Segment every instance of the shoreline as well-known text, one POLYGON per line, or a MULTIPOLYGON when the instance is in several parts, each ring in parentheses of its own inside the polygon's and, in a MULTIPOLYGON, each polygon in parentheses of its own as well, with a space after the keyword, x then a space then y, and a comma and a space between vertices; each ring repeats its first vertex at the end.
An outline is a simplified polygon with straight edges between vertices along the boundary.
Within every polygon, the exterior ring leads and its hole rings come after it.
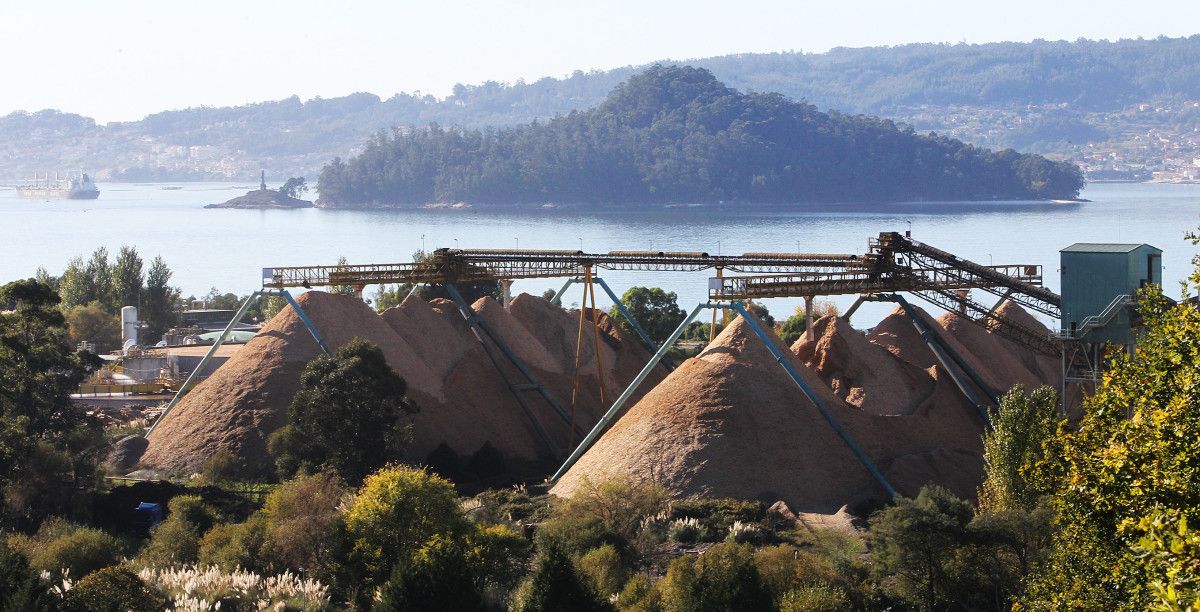
POLYGON ((1021 200, 953 200, 854 202, 802 202, 779 204, 717 203, 661 204, 597 204, 585 203, 519 204, 471 203, 385 204, 324 205, 317 201, 315 208, 325 210, 370 211, 429 211, 472 212, 487 211, 558 212, 751 212, 775 213, 782 212, 822 210, 853 212, 879 212, 894 207, 904 208, 927 207, 1000 208, 1022 208, 1068 206, 1092 202, 1085 198, 1069 199, 1021 200))

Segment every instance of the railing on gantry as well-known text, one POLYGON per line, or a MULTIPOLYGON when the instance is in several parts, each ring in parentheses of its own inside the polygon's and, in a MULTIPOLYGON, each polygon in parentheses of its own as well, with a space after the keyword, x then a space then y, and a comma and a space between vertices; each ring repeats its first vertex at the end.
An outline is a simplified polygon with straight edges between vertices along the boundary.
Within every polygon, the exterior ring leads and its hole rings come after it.
POLYGON ((375 284, 410 283, 458 283, 505 279, 509 280, 582 276, 587 268, 610 270, 672 271, 692 272, 715 269, 752 273, 780 273, 804 271, 834 274, 859 269, 865 264, 859 254, 748 253, 739 255, 712 255, 701 252, 662 252, 616 251, 605 253, 588 253, 580 251, 444 249, 438 249, 425 261, 388 264, 303 266, 263 268, 263 288, 311 287, 337 285, 361 286, 375 284))

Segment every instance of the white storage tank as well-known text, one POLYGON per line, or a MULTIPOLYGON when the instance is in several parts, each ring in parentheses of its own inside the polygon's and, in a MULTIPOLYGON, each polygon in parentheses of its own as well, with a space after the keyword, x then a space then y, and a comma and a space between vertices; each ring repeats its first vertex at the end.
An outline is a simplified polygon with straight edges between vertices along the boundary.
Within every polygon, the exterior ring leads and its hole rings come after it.
POLYGON ((121 322, 121 341, 122 347, 136 346, 138 343, 138 312, 136 306, 123 306, 120 314, 121 322))

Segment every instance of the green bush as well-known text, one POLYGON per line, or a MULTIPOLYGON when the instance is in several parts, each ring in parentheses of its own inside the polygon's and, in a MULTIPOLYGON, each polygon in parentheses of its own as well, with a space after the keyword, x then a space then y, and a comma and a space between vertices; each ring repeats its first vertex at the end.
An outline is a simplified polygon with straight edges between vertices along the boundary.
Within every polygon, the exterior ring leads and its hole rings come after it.
POLYGON ((618 598, 617 605, 621 612, 660 612, 662 608, 661 594, 646 574, 637 573, 625 585, 618 598))
POLYGON ((163 598, 153 591, 134 573, 122 566, 113 566, 96 571, 78 582, 65 594, 61 608, 65 612, 152 612, 163 609, 166 603, 163 598))
POLYGON ((407 562, 419 548, 436 535, 460 537, 467 531, 467 524, 459 505, 453 485, 448 481, 421 469, 393 465, 367 477, 345 515, 346 531, 353 544, 355 559, 366 577, 378 584, 386 580, 397 563, 407 562))
POLYGON ((503 489, 490 489, 480 493, 473 498, 479 504, 469 512, 469 516, 473 521, 492 524, 518 522, 535 522, 549 517, 550 509, 548 497, 532 498, 524 490, 516 488, 505 488, 503 489))
POLYGON ((749 612, 772 609, 772 599, 760 576, 754 563, 752 547, 746 544, 725 543, 714 546, 694 560, 685 556, 672 561, 660 586, 663 598, 664 609, 673 612, 698 612, 736 610, 749 612))
POLYGON ((0 537, 0 610, 15 612, 29 611, 34 612, 48 611, 52 608, 48 590, 49 586, 40 579, 37 571, 30 567, 24 555, 17 551, 9 548, 4 539, 0 537))
POLYGON ((211 506, 205 503, 201 497, 194 495, 185 495, 172 498, 168 503, 168 519, 175 518, 195 527, 201 534, 205 532, 218 522, 219 518, 217 511, 211 506))
MULTIPOLYGON (((300 476, 277 487, 268 495, 263 507, 243 523, 215 525, 200 538, 196 557, 202 566, 215 565, 227 571, 243 568, 270 573, 292 570, 312 574, 322 569, 328 558, 335 529, 341 522, 340 506, 346 491, 335 473, 300 476)), ((179 558, 187 556, 180 552, 169 556, 179 558)), ((207 519, 201 512, 199 517, 192 513, 192 518, 207 519)), ((188 508, 187 512, 196 513, 196 508, 188 508)), ((174 529, 182 529, 178 523, 174 529)))
POLYGON ((479 576, 484 588, 504 592, 514 587, 527 570, 532 544, 513 529, 505 525, 476 525, 474 530, 466 538, 468 560, 479 576))
POLYGON ((556 515, 539 525, 534 537, 539 549, 553 545, 561 548, 573 558, 579 557, 587 551, 606 544, 613 544, 624 549, 628 543, 621 536, 609 528, 599 516, 589 515, 580 516, 572 515, 556 515))
POLYGON ((585 478, 571 497, 556 507, 551 519, 542 525, 540 530, 547 533, 542 539, 552 536, 567 547, 573 557, 605 543, 612 543, 623 549, 628 549, 635 541, 644 519, 659 514, 665 510, 669 495, 666 489, 654 482, 617 477, 595 482, 585 478))
POLYGON ((591 589, 586 578, 580 575, 567 553, 557 545, 552 544, 540 550, 535 568, 532 574, 513 595, 510 605, 511 612, 546 612, 571 611, 586 612, 612 610, 612 608, 591 589))
POLYGON ((222 448, 208 458, 202 466, 200 474, 200 480, 203 484, 219 486, 236 480, 241 474, 241 462, 237 456, 228 449, 222 448))
POLYGON ((811 552, 819 557, 827 560, 835 566, 839 574, 845 574, 848 567, 861 565, 862 556, 868 551, 866 545, 862 538, 855 535, 829 529, 812 529, 806 531, 802 542, 811 552))
POLYGON ((674 612, 689 612, 700 609, 697 592, 699 587, 695 563, 694 559, 685 555, 673 559, 669 565, 666 574, 657 585, 662 597, 664 609, 674 612))
POLYGON ((260 556, 265 529, 265 522, 259 514, 255 514, 250 520, 242 523, 214 525, 199 541, 197 555, 199 566, 216 566, 226 571, 232 571, 241 568, 255 570, 263 569, 260 556))
POLYGON ((780 600, 786 593, 807 585, 829 583, 838 579, 839 574, 831 561, 807 549, 800 549, 789 544, 761 548, 754 553, 754 562, 764 585, 776 601, 780 600))
POLYGON ((783 596, 780 606, 780 612, 840 612, 850 607, 850 602, 843 590, 829 585, 810 585, 789 591, 783 596))
POLYGON ((616 548, 607 544, 589 551, 580 558, 578 564, 583 575, 587 577, 594 591, 604 596, 619 593, 629 577, 630 571, 624 564, 616 548))
POLYGON ((81 528, 70 534, 56 539, 34 557, 35 566, 52 572, 58 569, 68 569, 72 578, 81 578, 97 570, 120 562, 124 551, 120 542, 112 536, 99 530, 90 528, 81 528))
POLYGON ((168 519, 159 524, 152 530, 150 538, 137 555, 136 560, 139 566, 147 565, 165 567, 177 564, 195 563, 198 559, 200 537, 194 528, 182 520, 172 520, 168 519))
POLYGON ((34 569, 47 571, 56 576, 63 570, 68 570, 71 578, 77 580, 98 569, 119 563, 125 553, 125 547, 116 537, 97 529, 80 526, 58 518, 52 518, 46 520, 33 536, 15 536, 10 539, 10 544, 25 555, 34 569))
POLYGON ((143 565, 165 567, 176 564, 197 563, 201 537, 216 524, 218 518, 217 513, 212 507, 205 504, 199 496, 186 495, 173 497, 168 504, 168 517, 152 530, 151 537, 138 556, 138 562, 143 565))
POLYGON ((389 579, 381 588, 379 601, 374 605, 375 610, 389 612, 440 610, 452 610, 466 612, 483 609, 482 595, 474 579, 474 572, 459 542, 438 533, 414 554, 412 559, 396 564, 389 579))
POLYGON ((335 527, 342 519, 339 508, 347 492, 340 478, 333 471, 298 477, 279 485, 267 498, 260 513, 263 526, 261 556, 265 565, 272 571, 315 569, 325 562, 335 527))

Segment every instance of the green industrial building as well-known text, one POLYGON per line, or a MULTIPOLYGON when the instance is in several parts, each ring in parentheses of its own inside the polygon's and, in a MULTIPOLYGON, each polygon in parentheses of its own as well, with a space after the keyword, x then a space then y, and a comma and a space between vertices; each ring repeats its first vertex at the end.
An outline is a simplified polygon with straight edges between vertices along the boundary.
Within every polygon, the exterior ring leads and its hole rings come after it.
POLYGON ((1132 311, 1130 307, 1139 289, 1146 284, 1162 284, 1161 249, 1145 244, 1078 243, 1060 250, 1061 294, 1061 325, 1064 336, 1085 342, 1130 345, 1135 342, 1132 326, 1132 311))

